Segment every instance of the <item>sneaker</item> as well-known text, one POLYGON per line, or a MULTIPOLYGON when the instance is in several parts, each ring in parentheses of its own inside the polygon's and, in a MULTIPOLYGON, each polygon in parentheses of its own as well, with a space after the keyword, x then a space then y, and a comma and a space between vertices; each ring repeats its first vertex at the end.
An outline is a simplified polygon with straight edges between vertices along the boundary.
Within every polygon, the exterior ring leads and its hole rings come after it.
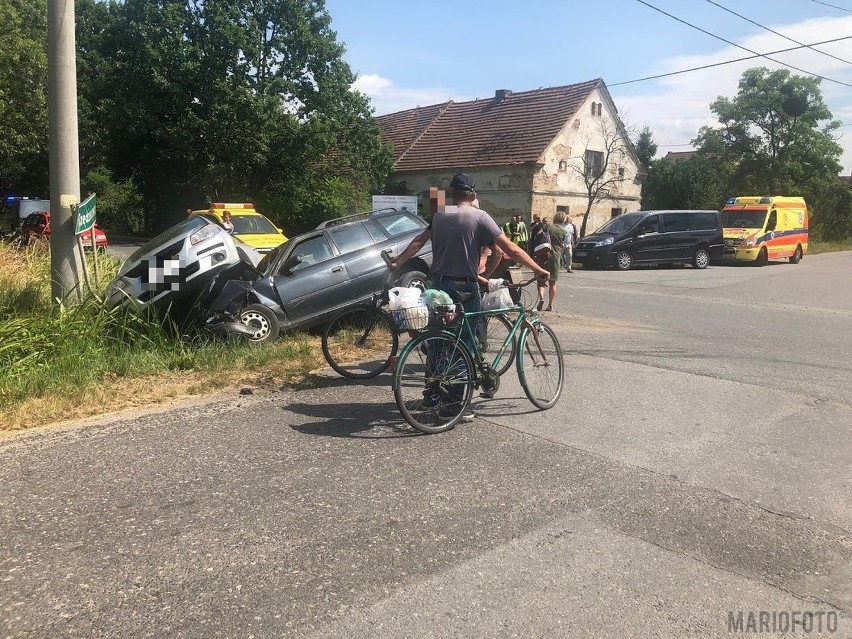
POLYGON ((462 417, 460 421, 465 422, 470 422, 472 421, 476 418, 476 414, 472 411, 468 410, 462 417))

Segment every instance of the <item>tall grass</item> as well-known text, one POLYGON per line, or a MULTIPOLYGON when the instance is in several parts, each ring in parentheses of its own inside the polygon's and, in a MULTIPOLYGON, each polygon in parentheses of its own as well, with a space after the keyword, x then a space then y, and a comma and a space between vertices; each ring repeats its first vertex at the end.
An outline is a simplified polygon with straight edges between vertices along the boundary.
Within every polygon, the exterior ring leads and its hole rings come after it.
MULTIPOLYGON (((49 250, 46 245, 36 245, 23 249, 0 244, 0 431, 101 412, 105 409, 155 402, 175 393, 177 388, 219 388, 218 378, 230 378, 235 371, 241 374, 282 360, 304 368, 314 358, 313 349, 304 336, 286 340, 266 348, 253 348, 246 344, 196 338, 189 342, 166 331, 161 325, 120 309, 107 310, 99 301, 99 291, 88 293, 81 304, 73 306, 51 301, 49 250), (159 380, 164 377, 171 379, 166 385, 159 380)), ((97 258, 102 287, 115 276, 120 263, 108 256, 87 255, 90 264, 97 258)))

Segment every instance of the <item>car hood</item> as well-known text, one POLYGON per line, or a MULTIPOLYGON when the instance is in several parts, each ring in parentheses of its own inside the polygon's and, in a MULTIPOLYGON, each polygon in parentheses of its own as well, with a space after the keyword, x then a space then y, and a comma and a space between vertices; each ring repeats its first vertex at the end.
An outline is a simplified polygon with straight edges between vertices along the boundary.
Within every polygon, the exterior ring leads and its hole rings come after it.
POLYGON ((615 237, 615 235, 610 233, 603 233, 601 234, 595 234, 587 235, 580 239, 580 242, 598 242, 603 240, 609 237, 615 237))

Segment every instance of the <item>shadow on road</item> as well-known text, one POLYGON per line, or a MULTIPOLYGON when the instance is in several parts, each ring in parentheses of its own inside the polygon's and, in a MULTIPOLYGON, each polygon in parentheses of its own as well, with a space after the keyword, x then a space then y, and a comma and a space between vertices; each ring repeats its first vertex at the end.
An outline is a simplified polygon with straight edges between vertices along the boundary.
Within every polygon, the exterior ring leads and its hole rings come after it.
POLYGON ((390 402, 374 403, 354 403, 346 405, 333 404, 293 403, 285 405, 286 411, 316 419, 300 425, 290 425, 290 428, 304 434, 337 437, 353 437, 373 439, 396 438, 421 435, 405 423, 394 404, 390 402))

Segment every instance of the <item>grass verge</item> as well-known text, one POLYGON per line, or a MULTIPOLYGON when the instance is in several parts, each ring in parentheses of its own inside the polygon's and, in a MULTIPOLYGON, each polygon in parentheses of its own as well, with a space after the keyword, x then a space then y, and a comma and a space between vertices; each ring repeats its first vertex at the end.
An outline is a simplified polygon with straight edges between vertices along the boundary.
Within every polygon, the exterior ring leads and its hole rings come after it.
POLYGON ((848 240, 838 241, 829 241, 811 240, 808 245, 808 254, 817 254, 831 252, 852 250, 852 239, 848 240))
MULTIPOLYGON (((69 308, 50 299, 50 260, 47 245, 37 243, 24 249, 0 245, 0 432, 18 430, 135 407, 162 404, 184 397, 207 394, 242 385, 271 386, 302 380, 316 365, 319 349, 318 339, 303 335, 286 336, 274 344, 259 347, 213 339, 194 339, 191 343, 170 337, 158 323, 150 323, 120 310, 105 310, 98 300, 98 290, 87 295, 82 304, 69 308)), ((97 258, 101 283, 110 282, 117 271, 118 262, 108 256, 88 256, 89 262, 97 258)))

